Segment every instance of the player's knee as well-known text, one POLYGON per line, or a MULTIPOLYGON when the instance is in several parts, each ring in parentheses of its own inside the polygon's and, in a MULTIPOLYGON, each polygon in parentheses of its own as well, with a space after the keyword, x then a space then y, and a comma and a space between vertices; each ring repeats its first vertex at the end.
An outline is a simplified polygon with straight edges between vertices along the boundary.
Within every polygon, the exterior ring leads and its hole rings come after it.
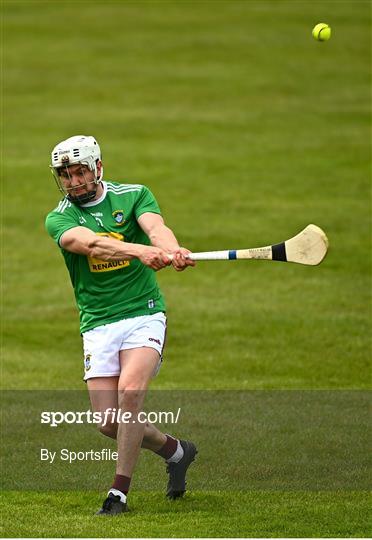
POLYGON ((130 386, 124 389, 126 390, 119 391, 119 405, 122 409, 127 411, 130 410, 136 410, 142 405, 144 397, 146 390, 142 389, 139 389, 135 387, 130 386))

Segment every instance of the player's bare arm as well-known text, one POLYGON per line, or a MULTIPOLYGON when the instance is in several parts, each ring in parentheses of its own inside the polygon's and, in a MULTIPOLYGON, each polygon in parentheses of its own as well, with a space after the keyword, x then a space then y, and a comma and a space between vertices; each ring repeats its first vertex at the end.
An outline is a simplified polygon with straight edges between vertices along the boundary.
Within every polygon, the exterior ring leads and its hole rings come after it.
POLYGON ((172 264, 176 271, 183 271, 188 266, 195 266, 195 262, 187 258, 186 255, 191 252, 187 248, 180 247, 178 242, 172 230, 165 225, 163 218, 159 214, 155 214, 150 212, 146 212, 139 217, 138 222, 141 227, 150 239, 152 245, 157 247, 172 255, 172 264))
POLYGON ((170 264, 170 260, 165 251, 157 247, 125 242, 112 238, 101 235, 97 235, 92 231, 85 227, 74 227, 65 232, 60 239, 60 244, 63 249, 75 253, 85 255, 106 261, 114 261, 129 260, 137 257, 145 265, 155 270, 159 270, 170 264))

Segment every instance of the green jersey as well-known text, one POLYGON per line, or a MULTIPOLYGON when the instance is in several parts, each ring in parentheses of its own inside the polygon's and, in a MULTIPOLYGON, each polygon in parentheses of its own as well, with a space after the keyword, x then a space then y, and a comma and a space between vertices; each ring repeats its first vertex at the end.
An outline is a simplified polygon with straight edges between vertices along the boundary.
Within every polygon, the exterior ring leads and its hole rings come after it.
POLYGON ((159 206, 149 189, 142 185, 102 182, 104 193, 100 198, 80 206, 73 204, 65 197, 46 219, 46 229, 59 246, 69 272, 80 314, 80 329, 81 333, 99 326, 123 319, 165 311, 165 303, 156 281, 155 272, 137 259, 109 262, 69 252, 61 247, 59 242, 62 234, 73 227, 82 226, 88 228, 97 234, 114 238, 127 242, 150 245, 149 239, 139 225, 137 220, 145 212, 160 214, 159 206))

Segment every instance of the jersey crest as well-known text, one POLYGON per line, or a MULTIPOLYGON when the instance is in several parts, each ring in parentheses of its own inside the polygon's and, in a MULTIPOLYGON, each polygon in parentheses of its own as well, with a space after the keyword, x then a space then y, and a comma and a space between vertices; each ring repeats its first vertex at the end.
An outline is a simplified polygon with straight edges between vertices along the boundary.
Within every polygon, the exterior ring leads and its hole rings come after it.
POLYGON ((123 210, 115 210, 112 214, 117 226, 119 226, 125 223, 124 215, 123 210))

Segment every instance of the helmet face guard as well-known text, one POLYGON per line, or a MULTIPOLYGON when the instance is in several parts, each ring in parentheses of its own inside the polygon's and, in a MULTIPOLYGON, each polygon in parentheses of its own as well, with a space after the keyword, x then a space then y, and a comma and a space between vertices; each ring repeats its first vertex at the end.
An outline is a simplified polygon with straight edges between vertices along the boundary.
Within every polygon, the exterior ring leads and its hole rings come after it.
POLYGON ((101 164, 100 176, 98 176, 97 162, 101 160, 101 154, 99 146, 96 140, 92 137, 80 136, 76 136, 61 142, 52 150, 52 162, 50 167, 58 188, 65 197, 71 202, 78 205, 84 204, 94 199, 96 195, 98 186, 102 179, 103 175, 103 168, 101 164), (87 167, 93 174, 93 179, 87 178, 84 173, 84 167, 81 170, 85 182, 79 186, 67 187, 63 181, 62 177, 68 180, 72 178, 69 169, 70 166, 79 164, 87 167), (77 189, 92 186, 96 189, 91 189, 85 193, 79 194, 75 193, 77 189))

